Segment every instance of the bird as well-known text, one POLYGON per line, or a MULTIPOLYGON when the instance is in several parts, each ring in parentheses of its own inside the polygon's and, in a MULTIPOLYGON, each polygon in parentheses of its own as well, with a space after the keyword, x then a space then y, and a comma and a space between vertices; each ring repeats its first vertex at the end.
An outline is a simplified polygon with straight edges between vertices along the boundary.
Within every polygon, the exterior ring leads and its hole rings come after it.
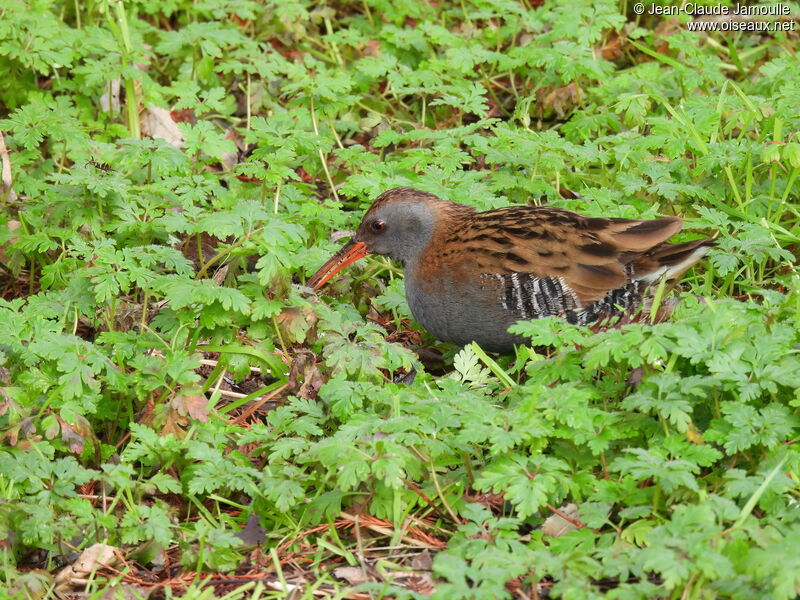
POLYGON ((558 316, 573 324, 587 325, 631 313, 643 306, 663 281, 668 290, 715 245, 712 237, 673 244, 666 241, 680 231, 684 222, 675 216, 644 220, 587 216, 554 206, 514 205, 481 212, 470 206, 452 202, 409 186, 386 190, 374 200, 351 239, 306 282, 315 291, 350 264, 372 253, 389 257, 403 264, 406 300, 414 318, 436 339, 462 346, 474 341, 487 351, 507 353, 527 339, 508 332, 510 326, 519 321, 558 316))

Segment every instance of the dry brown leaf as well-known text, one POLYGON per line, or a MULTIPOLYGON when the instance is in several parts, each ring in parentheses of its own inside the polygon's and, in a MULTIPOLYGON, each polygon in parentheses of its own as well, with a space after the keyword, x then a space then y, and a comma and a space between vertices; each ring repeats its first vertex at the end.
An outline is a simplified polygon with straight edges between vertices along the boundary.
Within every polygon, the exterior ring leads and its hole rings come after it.
POLYGON ((404 587, 418 594, 429 596, 435 593, 436 590, 431 572, 424 572, 410 573, 397 572, 395 573, 387 573, 385 577, 393 582, 393 584, 404 587))
POLYGON ((432 568, 432 556, 427 548, 412 558, 411 563, 412 568, 418 571, 430 571, 432 568))
POLYGON ((296 395, 301 385, 301 375, 305 370, 307 365, 314 362, 315 357, 313 353, 303 347, 297 351, 293 356, 289 371, 287 383, 287 389, 290 394, 296 395))
POLYGON ((61 593, 83 588, 93 573, 104 566, 114 566, 118 560, 116 554, 118 548, 105 544, 97 543, 85 549, 74 563, 64 568, 55 577, 55 590, 61 593))
POLYGON ((75 454, 79 454, 82 453, 84 446, 84 436, 79 433, 78 430, 62 419, 58 418, 61 431, 61 440, 67 444, 71 452, 75 454))
POLYGON ((351 585, 358 585, 367 582, 368 580, 363 569, 359 567, 347 566, 334 568, 333 573, 334 577, 344 580, 351 585))
MULTIPOLYGON (((233 243, 233 238, 229 237, 224 240, 210 234, 204 232, 199 235, 200 241, 200 252, 202 252, 202 264, 208 263, 211 260, 219 253, 218 249, 221 245, 233 243)), ((194 235, 186 235, 180 249, 182 253, 188 260, 192 261, 196 270, 201 269, 201 262, 198 250, 198 236, 194 235)))
POLYGON ((320 388, 325 382, 323 375, 317 366, 313 363, 306 366, 304 370, 304 381, 300 387, 297 395, 302 398, 315 399, 320 388))
POLYGON ((116 78, 106 83, 106 90, 100 98, 100 105, 103 112, 115 114, 119 113, 121 109, 120 95, 121 89, 121 78, 116 78))
POLYGON ((161 436, 172 434, 177 439, 182 439, 185 437, 186 433, 180 423, 186 423, 186 419, 179 416, 176 411, 171 410, 166 412, 166 415, 163 426, 161 430, 161 436))
POLYGON ((601 48, 600 52, 603 59, 613 61, 622 57, 623 53, 623 47, 624 39, 621 35, 612 35, 601 48))
POLYGON ((262 526, 261 528, 258 515, 250 515, 247 520, 245 526, 239 531, 233 534, 233 535, 241 540, 245 546, 259 546, 266 540, 266 532, 262 526))
POLYGON ((275 318, 280 327, 283 338, 298 343, 304 342, 310 329, 314 326, 317 320, 316 314, 311 306, 305 306, 301 308, 295 307, 286 308, 275 318))
POLYGON ((230 264, 227 264, 222 267, 215 270, 211 278, 212 280, 221 285, 223 284, 227 276, 228 272, 230 268, 230 264))
MULTIPOLYGON (((547 518, 542 526, 542 532, 544 536, 553 537, 560 537, 568 533, 573 530, 577 529, 576 525, 557 514, 554 514, 547 518)), ((579 506, 573 503, 570 503, 559 508, 559 511, 571 518, 578 521, 579 515, 579 506)))
POLYGON ((152 105, 149 105, 141 116, 141 128, 144 135, 154 138, 163 139, 172 145, 178 148, 182 148, 184 144, 185 140, 177 124, 173 118, 170 111, 166 109, 152 105))
POLYGON ((371 39, 364 44, 364 56, 376 57, 380 55, 381 48, 381 44, 377 40, 371 39))
POLYGON ((172 399, 171 406, 181 416, 188 416, 193 419, 203 422, 208 422, 208 400, 199 388, 195 386, 191 386, 182 390, 172 399))
POLYGON ((583 89, 571 83, 566 86, 554 88, 539 88, 536 92, 536 102, 537 110, 541 116, 547 116, 553 111, 558 118, 562 118, 568 112, 580 103, 581 98, 583 94, 583 89))
POLYGON ((8 429, 2 437, 4 437, 9 446, 17 446, 21 438, 24 440, 28 440, 32 439, 36 441, 38 437, 36 434, 36 425, 31 417, 26 417, 13 426, 8 429))

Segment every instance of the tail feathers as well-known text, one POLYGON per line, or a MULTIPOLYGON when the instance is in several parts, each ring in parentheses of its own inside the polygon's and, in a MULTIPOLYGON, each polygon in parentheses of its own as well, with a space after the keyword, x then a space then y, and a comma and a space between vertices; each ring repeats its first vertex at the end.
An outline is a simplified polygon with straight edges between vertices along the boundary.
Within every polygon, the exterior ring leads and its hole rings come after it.
POLYGON ((592 328, 597 331, 638 321, 661 322, 668 319, 678 302, 677 298, 662 298, 655 316, 651 314, 653 307, 655 285, 664 280, 667 292, 677 283, 686 271, 703 258, 715 244, 714 237, 676 244, 664 243, 643 254, 633 256, 627 266, 630 278, 625 287, 612 291, 606 298, 591 305, 583 312, 585 322, 593 323, 592 328), (631 310, 633 297, 641 302, 639 311, 631 310), (617 307, 617 311, 600 312, 611 304, 617 307), (618 317, 613 323, 607 319, 618 317))
POLYGON ((633 279, 648 283, 653 283, 665 277, 668 284, 679 279, 684 273, 701 259, 715 244, 714 238, 707 238, 678 244, 663 244, 635 259, 632 264, 633 270, 633 279))

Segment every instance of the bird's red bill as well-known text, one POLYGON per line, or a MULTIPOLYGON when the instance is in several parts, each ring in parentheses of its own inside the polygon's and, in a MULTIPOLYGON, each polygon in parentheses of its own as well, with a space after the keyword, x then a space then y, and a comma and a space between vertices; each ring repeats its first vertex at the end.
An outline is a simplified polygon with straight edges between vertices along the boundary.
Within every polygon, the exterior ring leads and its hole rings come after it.
POLYGON ((350 241, 344 246, 330 259, 308 280, 307 285, 315 290, 319 289, 330 279, 347 266, 366 256, 368 254, 366 246, 363 242, 354 242, 350 241))

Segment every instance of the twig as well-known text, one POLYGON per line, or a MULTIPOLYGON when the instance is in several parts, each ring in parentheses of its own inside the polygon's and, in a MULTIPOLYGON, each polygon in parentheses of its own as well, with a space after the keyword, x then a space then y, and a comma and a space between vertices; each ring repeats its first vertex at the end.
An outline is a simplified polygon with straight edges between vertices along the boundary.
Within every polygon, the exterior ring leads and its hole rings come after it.
MULTIPOLYGON (((366 523, 362 519, 361 525, 375 532, 387 536, 391 538, 395 533, 393 529, 379 525, 366 523)), ((438 549, 441 547, 434 545, 410 537, 405 533, 401 535, 401 539, 405 541, 410 545, 417 547, 433 549, 438 549)), ((342 511, 341 517, 350 521, 355 522, 355 516, 342 511)))
POLYGON ((564 520, 572 524, 578 528, 586 528, 587 526, 579 520, 571 517, 562 511, 556 508, 549 504, 546 504, 547 508, 555 514, 564 520))
MULTIPOLYGON (((208 359, 200 359, 199 361, 201 365, 211 366, 212 367, 216 367, 219 361, 208 359)), ((263 373, 262 369, 258 367, 252 366, 248 366, 251 372, 259 373, 263 373)))
POLYGON ((440 486, 434 465, 430 463, 430 470, 435 488, 445 508, 453 520, 457 525, 462 524, 462 520, 458 517, 448 503, 446 499, 440 486))
POLYGON ((238 425, 244 423, 244 421, 254 414, 261 406, 276 396, 287 388, 288 384, 284 384, 267 395, 261 397, 258 401, 254 402, 248 410, 244 412, 238 417, 232 421, 232 424, 238 425))

